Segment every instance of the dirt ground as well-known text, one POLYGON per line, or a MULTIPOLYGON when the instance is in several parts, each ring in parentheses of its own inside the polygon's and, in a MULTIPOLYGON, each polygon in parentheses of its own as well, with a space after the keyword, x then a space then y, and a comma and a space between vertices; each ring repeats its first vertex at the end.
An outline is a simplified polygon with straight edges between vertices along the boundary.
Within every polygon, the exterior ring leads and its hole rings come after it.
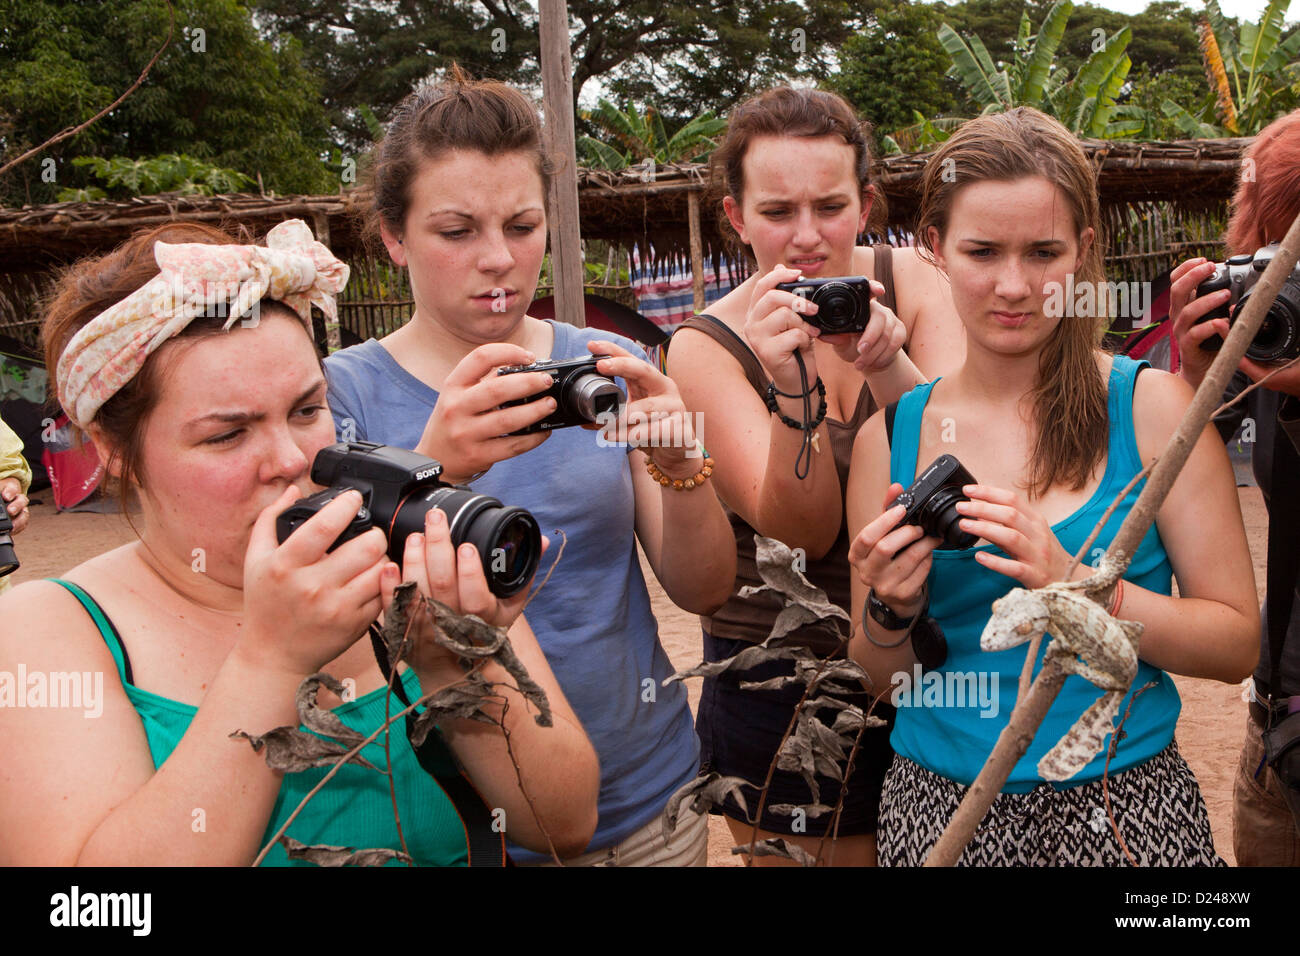
MULTIPOLYGON (((1181 752, 1197 776, 1207 803, 1217 851, 1232 864, 1232 785, 1245 729, 1246 718, 1241 686, 1180 677, 1175 680, 1184 703, 1176 734, 1181 752)), ((49 491, 34 493, 31 525, 14 542, 22 567, 10 577, 15 583, 59 574, 92 556, 132 539, 133 533, 118 513, 56 513, 49 491)), ((701 656, 699 619, 673 606, 647 568, 647 577, 663 643, 675 667, 684 668, 698 662, 701 656)), ((1255 569, 1255 576, 1261 600, 1264 592, 1267 519, 1259 489, 1245 486, 1239 493, 1255 569)), ((720 817, 710 817, 709 865, 714 866, 740 865, 730 853, 731 837, 720 817)), ((687 681, 693 712, 698 701, 700 681, 687 681)))

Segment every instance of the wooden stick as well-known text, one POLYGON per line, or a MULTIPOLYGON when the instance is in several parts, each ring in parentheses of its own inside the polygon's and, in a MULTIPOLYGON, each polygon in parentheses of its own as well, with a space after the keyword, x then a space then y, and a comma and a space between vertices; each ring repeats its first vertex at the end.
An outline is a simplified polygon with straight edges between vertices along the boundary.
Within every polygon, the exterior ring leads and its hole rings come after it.
MULTIPOLYGON (((1300 258, 1300 216, 1296 217, 1245 306, 1232 322, 1228 336, 1169 443, 1152 470, 1150 478, 1105 554, 1108 559, 1126 566, 1154 520, 1163 501, 1215 410, 1219 407, 1225 388, 1282 286, 1300 258)), ((991 754, 927 859, 925 866, 954 866, 1020 758, 1024 755, 1063 683, 1065 674, 1050 659, 1040 672, 1023 701, 1018 701, 991 754)), ((1101 595, 1089 594, 1096 601, 1101 595)))
POLYGON ((585 327, 585 311, 583 295, 584 268, 580 243, 569 21, 566 0, 540 0, 540 44, 545 122, 544 131, 546 148, 555 163, 555 174, 551 177, 549 230, 552 271, 555 287, 555 314, 558 319, 580 328, 585 327))
POLYGON ((692 267, 693 301, 694 312, 698 314, 703 312, 705 305, 703 257, 702 253, 699 199, 698 192, 692 191, 687 194, 690 255, 692 267))

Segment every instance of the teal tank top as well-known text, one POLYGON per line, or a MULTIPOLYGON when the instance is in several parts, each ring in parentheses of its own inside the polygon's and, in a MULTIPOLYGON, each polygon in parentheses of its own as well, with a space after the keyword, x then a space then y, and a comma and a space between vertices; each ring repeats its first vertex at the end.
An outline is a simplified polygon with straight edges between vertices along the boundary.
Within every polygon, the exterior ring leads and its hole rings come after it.
MULTIPOLYGON (((304 844, 400 849, 387 776, 380 772, 349 763, 338 771, 293 820, 285 834, 304 844)), ((420 766, 405 734, 404 721, 392 725, 391 749, 397 802, 406 844, 417 866, 462 866, 468 863, 465 832, 455 808, 435 779, 420 766)), ((198 708, 139 689, 130 682, 121 641, 112 623, 88 594, 71 582, 51 578, 76 596, 96 623, 116 663, 121 682, 144 727, 155 768, 161 767, 185 734, 198 708)), ((323 778, 330 768, 317 768, 285 775, 261 843, 264 847, 310 790, 323 778)), ((367 736, 384 722, 386 688, 381 688, 332 710, 346 725, 367 736)), ((278 842, 262 863, 267 866, 315 866, 303 861, 290 861, 278 842)), ((362 750, 362 756, 381 769, 386 763, 382 735, 362 750)), ((415 672, 408 668, 401 680, 411 701, 421 694, 415 672)), ((228 808, 218 806, 203 808, 206 820, 217 820, 228 808)), ((394 694, 391 707, 394 713, 403 708, 394 694)), ((238 728, 257 735, 269 728, 238 728)))
MULTIPOLYGON (((998 652, 982 652, 978 641, 991 613, 992 602, 1021 584, 974 561, 977 549, 1004 555, 1002 549, 986 544, 970 550, 935 550, 929 579, 930 613, 941 625, 949 647, 948 659, 938 671, 912 678, 900 697, 891 743, 897 753, 942 776, 970 786, 989 756, 1015 705, 1025 646, 998 652)), ((1132 399, 1136 375, 1144 364, 1117 354, 1108 381, 1109 448, 1103 479, 1089 502, 1051 528, 1066 551, 1075 554, 1105 510, 1141 467, 1133 426, 1132 399)), ((1135 700, 1109 771, 1112 775, 1150 759, 1172 742, 1181 702, 1172 679, 1162 671, 1140 661, 1137 677, 1118 710, 1122 716, 1137 690, 1149 682, 1156 684, 1135 700)), ((1024 794, 1043 782, 1035 765, 1103 692, 1079 676, 1068 676, 1031 746, 1014 768, 1002 791, 1024 794)), ((934 382, 915 387, 898 402, 889 464, 891 480, 909 487, 917 474, 918 443, 923 414, 934 382)), ((1135 555, 1124 579, 1156 593, 1171 594, 1172 568, 1156 527, 1152 524, 1135 555)), ((1111 515, 1084 561, 1094 563, 1113 538, 1146 482, 1143 478, 1111 515)), ((1061 787, 1099 780, 1106 760, 1104 751, 1061 787)), ((1043 641, 1034 670, 1041 669, 1047 642, 1043 641)))

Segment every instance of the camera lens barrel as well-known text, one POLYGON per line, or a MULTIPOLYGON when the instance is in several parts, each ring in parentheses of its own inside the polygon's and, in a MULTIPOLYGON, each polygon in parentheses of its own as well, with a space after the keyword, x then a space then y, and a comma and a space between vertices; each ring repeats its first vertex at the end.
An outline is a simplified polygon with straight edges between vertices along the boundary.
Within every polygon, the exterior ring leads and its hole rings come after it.
POLYGON ((588 372, 577 376, 565 383, 561 400, 564 406, 572 415, 595 423, 603 413, 616 412, 622 400, 622 392, 614 382, 605 376, 594 372, 588 372))
POLYGON ((524 588, 536 569, 541 553, 541 534, 535 518, 525 509, 505 506, 493 497, 449 486, 439 486, 421 490, 403 501, 393 518, 390 534, 390 556, 404 552, 406 539, 410 534, 424 531, 426 513, 433 508, 441 510, 446 517, 453 546, 457 548, 464 543, 474 544, 479 554, 490 590, 499 597, 511 597, 524 588))
POLYGON ((969 500, 957 487, 945 486, 936 491, 922 506, 918 516, 921 527, 927 534, 941 539, 945 550, 961 550, 972 547, 978 540, 978 536, 962 530, 959 523, 963 516, 954 509, 958 501, 969 500))

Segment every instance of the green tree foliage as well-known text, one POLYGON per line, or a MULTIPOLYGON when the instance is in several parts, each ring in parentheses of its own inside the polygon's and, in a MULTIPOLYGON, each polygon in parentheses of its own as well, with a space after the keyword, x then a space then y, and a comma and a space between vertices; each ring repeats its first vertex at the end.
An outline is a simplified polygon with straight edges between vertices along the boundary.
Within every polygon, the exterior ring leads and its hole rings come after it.
POLYGON ((959 107, 960 86, 945 74, 951 61, 936 37, 943 20, 936 5, 904 0, 897 3, 877 3, 870 10, 867 26, 844 43, 838 52, 838 71, 825 81, 827 86, 844 96, 876 129, 878 140, 915 125, 917 113, 923 120, 953 112, 959 107))
POLYGON ((1134 134, 1144 126, 1136 108, 1118 106, 1118 99, 1132 64, 1126 52, 1132 34, 1128 26, 1109 36, 1098 36, 1092 51, 1074 76, 1054 61, 1074 6, 1071 0, 1056 0, 1047 12, 1037 33, 1033 34, 1028 12, 1023 13, 1010 56, 997 64, 978 35, 962 37, 946 23, 939 29, 939 41, 953 58, 951 73, 957 77, 984 113, 1001 111, 1025 104, 1052 114, 1078 135, 1092 137, 1116 137, 1134 134))
MULTIPOLYGON (((739 99, 772 82, 797 75, 824 75, 831 67, 833 47, 848 36, 856 14, 845 0, 569 0, 574 100, 594 78, 619 102, 654 103, 667 116, 687 118, 709 109, 722 113, 739 99)), ((382 118, 417 84, 438 75, 454 61, 473 74, 506 80, 540 94, 537 4, 492 0, 254 0, 268 30, 298 38, 325 80, 324 101, 347 149, 361 149, 369 142, 369 133, 357 112, 364 104, 382 118)))
MULTIPOLYGON (((121 106, 83 132, 13 170, 0 185, 0 203, 51 201, 59 189, 87 185, 86 170, 71 166, 71 157, 132 157, 181 154, 261 180, 266 189, 282 192, 335 191, 340 181, 322 163, 330 142, 317 79, 292 38, 272 43, 260 38, 248 10, 236 0, 175 0, 176 35, 145 81, 121 106), (54 159, 54 182, 48 175, 44 159, 54 159)), ((168 16, 164 0, 103 0, 94 4, 65 0, 0 0, 0 157, 12 157, 95 114, 129 87, 166 37, 168 16)))
POLYGON ((1231 135, 1252 135, 1300 103, 1300 30, 1292 30, 1284 38, 1284 21, 1290 0, 1271 0, 1257 24, 1242 21, 1238 30, 1224 17, 1216 0, 1206 0, 1206 16, 1214 41, 1212 45, 1205 36, 1202 48, 1207 67, 1221 81, 1215 85, 1217 109, 1223 126, 1231 135))
POLYGON ((58 201, 97 199, 107 197, 120 198, 174 192, 186 195, 208 195, 245 191, 256 186, 255 182, 237 171, 213 166, 188 156, 176 154, 143 159, 118 157, 108 160, 98 157, 77 157, 71 161, 74 167, 85 167, 103 188, 93 186, 81 189, 66 188, 59 191, 58 201))
POLYGON ((659 164, 697 160, 707 155, 716 145, 713 138, 725 130, 726 122, 707 111, 686 122, 670 136, 659 112, 652 107, 641 110, 631 107, 621 110, 608 100, 601 99, 596 109, 584 113, 584 119, 601 129, 605 135, 599 139, 588 136, 578 137, 577 146, 580 162, 595 168, 620 170, 639 160, 650 159, 659 164))

